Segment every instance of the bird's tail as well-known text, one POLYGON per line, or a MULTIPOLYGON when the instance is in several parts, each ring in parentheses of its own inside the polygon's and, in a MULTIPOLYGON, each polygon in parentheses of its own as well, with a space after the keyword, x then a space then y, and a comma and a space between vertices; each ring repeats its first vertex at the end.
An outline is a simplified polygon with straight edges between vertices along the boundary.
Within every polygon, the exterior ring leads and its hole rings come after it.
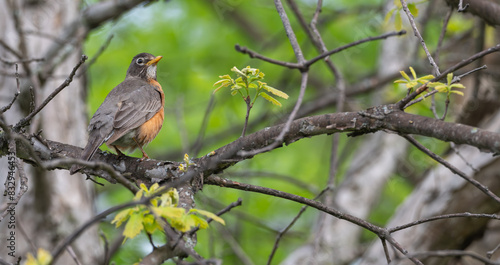
MULTIPOLYGON (((95 153, 99 147, 103 144, 105 138, 100 136, 94 135, 90 135, 89 140, 80 157, 80 160, 89 161, 95 153)), ((75 164, 71 167, 70 172, 71 175, 77 172, 83 168, 83 166, 75 164)))

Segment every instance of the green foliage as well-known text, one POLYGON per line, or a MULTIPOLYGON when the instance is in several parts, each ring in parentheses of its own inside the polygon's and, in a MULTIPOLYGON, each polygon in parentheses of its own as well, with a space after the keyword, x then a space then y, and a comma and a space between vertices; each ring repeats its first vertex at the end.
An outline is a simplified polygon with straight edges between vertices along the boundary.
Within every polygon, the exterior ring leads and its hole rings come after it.
POLYGON ((404 79, 402 80, 396 80, 395 83, 398 83, 405 84, 406 88, 411 90, 420 84, 422 85, 430 82, 428 81, 434 78, 434 76, 432 75, 426 75, 421 77, 417 77, 416 73, 412 67, 409 67, 410 71, 412 75, 413 79, 410 78, 404 71, 400 71, 401 76, 402 75, 404 79))
POLYGON ((414 88, 418 85, 427 85, 427 87, 433 88, 440 93, 446 93, 448 99, 451 94, 455 94, 459 95, 464 96, 463 92, 455 89, 465 89, 465 85, 464 87, 461 83, 455 84, 453 80, 453 73, 449 73, 447 76, 447 83, 445 84, 441 82, 431 82, 429 81, 435 77, 432 75, 426 75, 421 77, 417 77, 416 73, 412 67, 409 67, 412 75, 413 79, 408 76, 404 71, 400 71, 400 74, 405 78, 401 80, 397 80, 393 83, 405 84, 406 88, 410 90, 414 88))
POLYGON ((442 93, 446 93, 448 98, 451 94, 455 94, 459 95, 464 96, 464 92, 460 91, 454 89, 465 89, 465 86, 459 83, 457 84, 453 83, 453 73, 449 73, 447 76, 447 82, 446 84, 439 82, 433 82, 427 85, 437 90, 438 92, 442 93))
POLYGON ((186 172, 189 166, 194 165, 196 164, 190 159, 190 158, 188 154, 185 154, 183 160, 183 164, 182 162, 179 166, 179 171, 182 172, 186 172))
POLYGON ((179 200, 179 196, 176 189, 172 189, 158 196, 154 197, 157 193, 161 192, 159 184, 155 183, 149 189, 143 184, 140 185, 140 189, 136 194, 133 200, 138 201, 145 197, 148 198, 153 197, 150 201, 150 205, 139 204, 131 208, 120 211, 115 217, 111 223, 118 227, 127 222, 123 231, 124 241, 134 238, 144 230, 147 234, 152 234, 157 231, 164 231, 165 220, 174 228, 182 232, 187 232, 196 227, 203 229, 208 228, 208 223, 203 219, 195 215, 196 213, 210 218, 222 224, 225 224, 224 220, 217 216, 209 212, 201 210, 193 209, 186 213, 186 210, 177 206, 179 200))
POLYGON ((256 100, 259 96, 265 99, 272 104, 282 107, 281 103, 273 97, 265 92, 266 91, 276 96, 286 99, 288 99, 288 95, 282 91, 267 85, 267 83, 259 81, 264 78, 265 74, 258 69, 248 66, 240 70, 234 66, 231 71, 236 73, 237 77, 235 80, 228 74, 219 76, 220 80, 214 83, 214 86, 218 86, 213 93, 218 92, 221 88, 231 86, 231 95, 235 95, 239 93, 245 101, 250 98, 251 100, 250 106, 253 106, 256 100), (256 90, 252 100, 250 93, 251 88, 256 90))
POLYGON ((27 258, 25 262, 22 264, 27 265, 47 265, 51 263, 52 261, 52 257, 49 251, 46 250, 42 248, 37 249, 37 253, 36 258, 30 253, 27 254, 27 258))

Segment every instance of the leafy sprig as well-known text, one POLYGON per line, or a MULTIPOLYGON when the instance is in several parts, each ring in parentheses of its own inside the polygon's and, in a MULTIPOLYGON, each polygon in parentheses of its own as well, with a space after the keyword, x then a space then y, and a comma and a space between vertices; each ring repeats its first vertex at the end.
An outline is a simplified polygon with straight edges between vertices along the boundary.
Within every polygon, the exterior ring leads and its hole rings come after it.
MULTIPOLYGON (((426 85, 427 87, 435 89, 439 93, 446 93, 448 100, 451 94, 456 94, 461 96, 465 96, 463 92, 455 89, 465 89, 466 87, 461 84, 456 82, 453 77, 453 73, 449 73, 447 76, 447 83, 437 82, 431 82, 429 81, 435 78, 433 75, 426 75, 421 77, 417 77, 416 73, 412 67, 409 67, 412 77, 408 76, 404 71, 400 71, 400 73, 404 79, 393 81, 396 83, 405 84, 406 88, 410 90, 414 88, 419 84, 426 85)), ((425 96, 421 96, 424 98, 425 100, 425 96)))
POLYGON ((239 93, 243 98, 250 98, 250 90, 255 88, 256 92, 251 102, 252 106, 259 96, 276 105, 281 107, 281 103, 276 99, 270 95, 266 93, 266 91, 276 96, 286 99, 288 99, 288 95, 284 92, 268 85, 264 82, 259 81, 264 78, 265 74, 258 69, 248 66, 240 70, 234 66, 231 71, 236 73, 238 77, 234 79, 228 74, 219 76, 220 80, 214 83, 214 86, 218 86, 213 93, 218 92, 222 87, 226 87, 231 86, 231 95, 235 95, 239 93))
POLYGON ((268 85, 267 83, 260 81, 264 79, 265 74, 258 69, 248 66, 240 70, 241 69, 234 67, 230 70, 238 75, 235 80, 228 74, 219 76, 220 80, 214 83, 214 86, 218 86, 213 93, 218 92, 221 88, 230 86, 232 95, 240 94, 247 105, 247 111, 242 136, 244 136, 247 128, 249 113, 257 98, 261 97, 273 104, 281 107, 282 105, 273 95, 287 100, 289 96, 284 92, 268 85), (255 94, 250 92, 255 89, 255 94))
POLYGON ((426 75, 421 77, 417 77, 415 70, 411 67, 409 67, 410 71, 412 75, 413 79, 410 78, 404 71, 400 71, 400 73, 404 79, 402 80, 397 80, 393 83, 400 83, 405 84, 406 88, 411 89, 420 84, 425 84, 429 82, 429 80, 433 79, 435 77, 432 75, 426 75))
POLYGON ((459 83, 454 83, 453 80, 453 73, 449 73, 447 76, 447 82, 446 84, 439 82, 433 82, 429 84, 428 83, 428 87, 431 87, 437 90, 438 92, 443 93, 447 93, 448 98, 451 94, 456 94, 464 97, 464 93, 462 91, 456 90, 454 89, 463 89, 467 88, 463 85, 459 83))
MULTIPOLYGON (((139 205, 120 211, 115 217, 111 223, 119 227, 125 223, 125 228, 123 232, 124 242, 128 239, 134 238, 143 231, 149 234, 159 231, 165 232, 164 229, 165 221, 169 223, 171 227, 182 232, 187 232, 196 227, 203 229, 207 228, 208 224, 206 220, 196 215, 197 214, 210 218, 224 225, 225 223, 223 219, 212 213, 204 210, 194 209, 187 211, 183 208, 178 207, 179 195, 176 189, 170 189, 170 190, 150 200, 150 205, 139 205)), ((133 200, 138 201, 145 197, 152 197, 159 190, 159 186, 156 182, 149 189, 143 184, 140 185, 140 189, 136 194, 133 200)))

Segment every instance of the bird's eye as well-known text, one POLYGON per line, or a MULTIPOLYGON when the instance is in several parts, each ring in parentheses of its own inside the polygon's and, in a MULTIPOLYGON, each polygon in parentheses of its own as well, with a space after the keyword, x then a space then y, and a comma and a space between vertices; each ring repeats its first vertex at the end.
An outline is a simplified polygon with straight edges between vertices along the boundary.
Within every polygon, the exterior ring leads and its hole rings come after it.
POLYGON ((144 59, 142 58, 138 58, 136 62, 138 63, 136 64, 142 65, 144 63, 144 59))

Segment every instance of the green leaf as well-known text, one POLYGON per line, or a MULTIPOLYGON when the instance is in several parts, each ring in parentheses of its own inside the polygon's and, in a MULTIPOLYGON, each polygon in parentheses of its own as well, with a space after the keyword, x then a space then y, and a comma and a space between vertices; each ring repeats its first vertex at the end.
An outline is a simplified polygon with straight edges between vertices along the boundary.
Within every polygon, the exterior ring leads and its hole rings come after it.
POLYGON ((174 206, 178 206, 177 205, 179 199, 179 195, 176 189, 170 189, 169 191, 161 195, 160 200, 161 198, 161 202, 160 207, 174 206))
POLYGON ((444 85, 443 83, 439 82, 431 82, 427 84, 427 87, 429 87, 433 88, 437 86, 444 85))
POLYGON ((409 10, 415 18, 416 17, 417 17, 419 12, 418 8, 417 8, 415 3, 408 3, 407 5, 409 10))
POLYGON ((188 212, 191 213, 197 213, 206 216, 208 218, 210 218, 224 225, 225 225, 225 221, 221 218, 215 214, 208 211, 203 210, 199 209, 192 209, 188 212))
POLYGON ((464 93, 462 91, 452 90, 451 89, 450 93, 454 93, 460 95, 460 96, 464 96, 464 93))
POLYGON ((159 225, 155 218, 152 214, 147 214, 143 219, 144 230, 148 233, 151 234, 158 230, 163 231, 162 227, 159 225))
POLYGON ((401 30, 402 28, 402 19, 400 14, 398 13, 396 13, 395 18, 395 22, 394 22, 396 30, 401 30))
POLYGON ((467 88, 463 85, 459 83, 455 84, 453 84, 452 83, 451 88, 457 88, 463 89, 467 88))
POLYGON ((393 14, 396 9, 392 9, 385 15, 384 20, 384 25, 388 25, 389 23, 389 21, 393 14))
POLYGON ((406 86, 407 88, 411 88, 415 87, 418 83, 415 81, 410 81, 412 82, 407 82, 406 86))
POLYGON ((199 227, 200 229, 204 229, 208 228, 208 224, 207 221, 195 215, 189 215, 187 219, 188 219, 188 223, 189 223, 191 227, 199 227))
POLYGON ((432 75, 426 75, 417 79, 422 80, 430 80, 434 78, 434 76, 432 75))
POLYGON ((407 72, 401 71, 400 72, 400 73, 404 79, 405 78, 407 81, 411 81, 410 77, 405 73, 407 72))
POLYGON ((169 206, 171 207, 151 207, 153 213, 164 218, 169 219, 178 219, 185 215, 185 208, 173 207, 169 206))
POLYGON ((144 228, 143 223, 143 213, 141 212, 134 212, 130 217, 127 223, 123 232, 123 236, 126 238, 133 238, 137 236, 144 228))
POLYGON ((232 80, 231 76, 228 74, 224 75, 218 77, 224 80, 232 80))
POLYGON ((240 70, 234 66, 235 67, 231 68, 231 71, 234 72, 241 77, 246 77, 246 74, 244 73, 240 70))
POLYGON ((410 66, 409 68, 411 73, 413 77, 413 79, 417 79, 417 76, 415 70, 414 71, 413 67, 410 66))
POLYGON ((453 73, 448 73, 447 76, 447 84, 450 85, 451 85, 453 78, 453 73))
POLYGON ((126 209, 119 212, 111 222, 111 224, 115 224, 116 222, 116 227, 118 227, 129 218, 133 211, 133 209, 129 209, 131 208, 127 209, 126 209))
POLYGON ((268 84, 258 81, 259 85, 260 86, 267 91, 275 95, 285 99, 288 99, 289 96, 284 92, 282 91, 267 85, 268 84))
POLYGON ((52 257, 50 252, 44 249, 40 248, 37 251, 36 259, 31 253, 29 253, 27 254, 27 258, 25 263, 23 264, 26 265, 47 265, 51 263, 52 261, 52 257))
POLYGON ((273 104, 281 107, 282 106, 281 103, 274 98, 269 95, 268 94, 264 92, 260 92, 259 95, 260 96, 262 97, 273 104))

